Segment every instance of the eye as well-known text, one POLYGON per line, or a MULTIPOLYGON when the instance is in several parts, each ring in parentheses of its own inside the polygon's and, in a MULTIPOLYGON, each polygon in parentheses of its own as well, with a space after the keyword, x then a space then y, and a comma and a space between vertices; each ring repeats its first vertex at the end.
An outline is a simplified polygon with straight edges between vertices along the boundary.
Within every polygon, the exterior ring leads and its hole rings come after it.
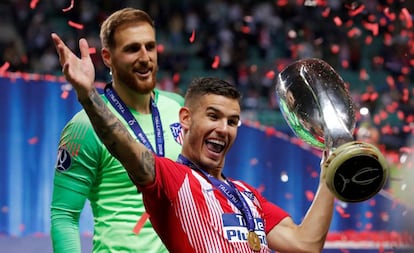
POLYGON ((212 113, 208 114, 208 117, 213 120, 217 120, 218 118, 219 117, 215 114, 212 113))
POLYGON ((125 48, 124 51, 127 52, 136 52, 140 50, 140 49, 139 45, 134 45, 136 44, 132 45, 131 45, 125 48))
POLYGON ((239 119, 229 119, 228 122, 229 127, 230 126, 235 127, 239 126, 239 119))
POLYGON ((146 44, 146 50, 148 51, 152 51, 156 50, 156 44, 154 43, 150 43, 146 44))

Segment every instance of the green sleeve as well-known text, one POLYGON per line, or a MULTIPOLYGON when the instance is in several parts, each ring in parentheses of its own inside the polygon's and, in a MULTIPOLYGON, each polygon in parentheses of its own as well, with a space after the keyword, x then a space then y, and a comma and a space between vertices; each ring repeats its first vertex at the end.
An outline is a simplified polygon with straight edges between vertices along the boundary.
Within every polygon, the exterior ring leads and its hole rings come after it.
POLYGON ((53 249, 53 253, 65 253, 69 252, 77 253, 81 253, 81 246, 79 234, 79 220, 80 214, 86 200, 85 196, 75 191, 55 185, 51 210, 51 234, 53 249), (71 203, 71 206, 68 206, 67 203, 71 203))
POLYGON ((100 157, 100 144, 97 143, 97 137, 84 111, 81 111, 66 125, 62 132, 59 144, 58 156, 55 168, 53 191, 51 206, 51 236, 54 253, 81 253, 79 223, 80 215, 88 197, 96 177, 97 169, 100 157))

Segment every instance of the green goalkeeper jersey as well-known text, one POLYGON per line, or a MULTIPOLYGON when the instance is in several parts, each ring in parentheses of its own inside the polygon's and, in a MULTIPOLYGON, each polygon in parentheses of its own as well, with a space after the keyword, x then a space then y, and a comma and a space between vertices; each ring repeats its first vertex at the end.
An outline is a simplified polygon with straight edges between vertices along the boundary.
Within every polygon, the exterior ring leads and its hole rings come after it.
MULTIPOLYGON (((63 129, 59 145, 51 207, 51 232, 54 253, 74 253, 81 252, 81 248, 79 236, 79 217, 87 199, 89 200, 94 218, 93 252, 157 252, 167 252, 148 220, 142 225, 141 217, 145 211, 141 195, 129 178, 127 173, 118 160, 113 157, 98 138, 85 112, 82 110, 73 117, 63 129)), ((176 94, 155 89, 155 102, 159 111, 162 125, 165 149, 165 156, 175 160, 181 151, 181 129, 178 118, 178 112, 184 101, 182 97, 176 94)), ((130 109, 132 113, 153 147, 156 147, 154 129, 151 114, 144 115, 130 109)), ((136 135, 103 95, 103 100, 121 120, 133 136, 136 135)))

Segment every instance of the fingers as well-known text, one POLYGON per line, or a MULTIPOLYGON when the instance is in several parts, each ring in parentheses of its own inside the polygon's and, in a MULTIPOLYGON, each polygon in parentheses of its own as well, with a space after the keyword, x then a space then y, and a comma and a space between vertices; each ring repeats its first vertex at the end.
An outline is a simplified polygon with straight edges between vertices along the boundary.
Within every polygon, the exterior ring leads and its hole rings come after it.
POLYGON ((81 54, 81 58, 83 59, 86 58, 90 58, 89 47, 88 43, 86 39, 83 38, 79 40, 79 46, 81 54))
POLYGON ((67 59, 67 55, 66 50, 69 50, 61 39, 56 33, 52 33, 51 36, 52 39, 54 43, 56 50, 58 54, 60 63, 62 67, 63 67, 67 59))

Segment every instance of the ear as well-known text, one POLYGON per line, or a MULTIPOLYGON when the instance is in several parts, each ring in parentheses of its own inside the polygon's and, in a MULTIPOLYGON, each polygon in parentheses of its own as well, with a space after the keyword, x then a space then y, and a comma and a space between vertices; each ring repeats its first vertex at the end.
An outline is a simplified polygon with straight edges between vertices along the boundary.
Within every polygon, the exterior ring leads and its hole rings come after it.
POLYGON ((111 53, 108 48, 102 48, 101 53, 102 58, 105 65, 109 68, 111 68, 112 64, 111 59, 111 53))
POLYGON ((182 127, 185 132, 189 129, 191 122, 191 114, 189 108, 185 107, 182 107, 179 111, 179 117, 180 123, 182 127))

